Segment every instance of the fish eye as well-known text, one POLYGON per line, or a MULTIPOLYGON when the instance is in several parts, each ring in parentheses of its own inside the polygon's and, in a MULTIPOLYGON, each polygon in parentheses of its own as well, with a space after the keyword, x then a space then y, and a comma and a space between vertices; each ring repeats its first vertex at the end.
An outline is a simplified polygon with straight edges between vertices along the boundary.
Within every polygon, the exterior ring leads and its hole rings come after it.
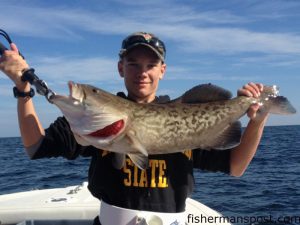
POLYGON ((93 93, 98 93, 98 90, 94 88, 92 89, 93 93))

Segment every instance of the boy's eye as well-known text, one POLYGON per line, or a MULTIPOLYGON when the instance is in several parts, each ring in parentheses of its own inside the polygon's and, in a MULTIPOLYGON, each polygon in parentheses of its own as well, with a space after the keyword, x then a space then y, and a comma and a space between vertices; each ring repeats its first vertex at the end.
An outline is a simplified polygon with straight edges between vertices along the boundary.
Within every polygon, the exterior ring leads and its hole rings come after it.
POLYGON ((135 67, 139 65, 136 63, 128 63, 128 66, 135 67))
MULTIPOLYGON (((127 66, 132 67, 137 67, 144 66, 136 62, 129 62, 128 61, 127 66)), ((157 63, 150 63, 146 64, 147 68, 151 69, 152 68, 156 67, 157 65, 157 63)))
POLYGON ((153 68, 157 66, 157 64, 155 63, 151 64, 148 64, 147 67, 149 68, 153 68))

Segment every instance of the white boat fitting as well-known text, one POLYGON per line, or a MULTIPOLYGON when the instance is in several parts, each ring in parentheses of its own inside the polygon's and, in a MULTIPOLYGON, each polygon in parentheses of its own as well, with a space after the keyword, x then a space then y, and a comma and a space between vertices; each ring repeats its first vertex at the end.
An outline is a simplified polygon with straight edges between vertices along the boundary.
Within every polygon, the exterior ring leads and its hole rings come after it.
MULTIPOLYGON (((67 225, 71 224, 76 225, 85 225, 92 224, 92 222, 99 212, 101 202, 90 194, 87 188, 87 182, 84 182, 82 185, 59 188, 39 190, 35 190, 10 194, 0 195, 0 225, 8 225, 12 224, 25 225, 67 225)), ((221 214, 210 208, 192 199, 188 198, 186 203, 187 221, 189 225, 195 224, 212 225, 231 225, 221 214)))

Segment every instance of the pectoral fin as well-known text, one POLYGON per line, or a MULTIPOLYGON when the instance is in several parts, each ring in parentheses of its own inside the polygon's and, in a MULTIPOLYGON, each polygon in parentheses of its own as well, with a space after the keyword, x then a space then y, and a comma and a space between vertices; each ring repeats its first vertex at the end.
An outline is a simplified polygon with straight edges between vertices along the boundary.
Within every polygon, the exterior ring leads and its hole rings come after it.
POLYGON ((148 153, 147 151, 141 143, 136 135, 134 131, 131 131, 127 132, 127 138, 130 144, 132 149, 136 152, 139 152, 135 154, 135 153, 128 154, 128 155, 134 164, 138 166, 141 169, 146 169, 148 166, 148 153))
POLYGON ((145 156, 148 157, 148 153, 147 151, 141 143, 136 135, 134 131, 130 131, 125 135, 127 135, 127 139, 129 142, 131 146, 131 148, 135 150, 145 156))
POLYGON ((113 166, 117 169, 122 169, 125 164, 125 154, 119 153, 114 153, 113 161, 112 162, 113 166))
MULTIPOLYGON (((138 168, 142 169, 142 170, 147 168, 148 166, 148 157, 142 154, 128 154, 129 157, 132 161, 138 168)), ((112 160, 113 166, 117 169, 121 169, 124 167, 125 163, 125 154, 119 153, 114 153, 113 162, 112 160)))
POLYGON ((142 170, 146 169, 147 167, 148 169, 148 157, 142 154, 128 154, 129 158, 131 159, 134 164, 142 170))

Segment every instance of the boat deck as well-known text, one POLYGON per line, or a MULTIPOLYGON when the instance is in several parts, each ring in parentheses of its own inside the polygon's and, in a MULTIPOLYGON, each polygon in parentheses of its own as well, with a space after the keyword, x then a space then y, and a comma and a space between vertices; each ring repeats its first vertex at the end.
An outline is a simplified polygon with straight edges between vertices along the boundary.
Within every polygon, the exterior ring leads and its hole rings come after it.
MULTIPOLYGON (((2 195, 0 195, 0 225, 72 225, 92 225, 94 218, 98 215, 101 202, 90 194, 87 188, 87 184, 85 181, 82 185, 59 188, 40 190, 36 190, 24 192, 2 195)), ((186 202, 187 221, 189 225, 195 224, 208 225, 230 225, 219 213, 195 200, 188 198, 186 202), (212 221, 215 217, 217 221, 212 221)))
POLYGON ((25 220, 27 221, 23 221, 15 225, 91 225, 93 224, 93 220, 25 220))

